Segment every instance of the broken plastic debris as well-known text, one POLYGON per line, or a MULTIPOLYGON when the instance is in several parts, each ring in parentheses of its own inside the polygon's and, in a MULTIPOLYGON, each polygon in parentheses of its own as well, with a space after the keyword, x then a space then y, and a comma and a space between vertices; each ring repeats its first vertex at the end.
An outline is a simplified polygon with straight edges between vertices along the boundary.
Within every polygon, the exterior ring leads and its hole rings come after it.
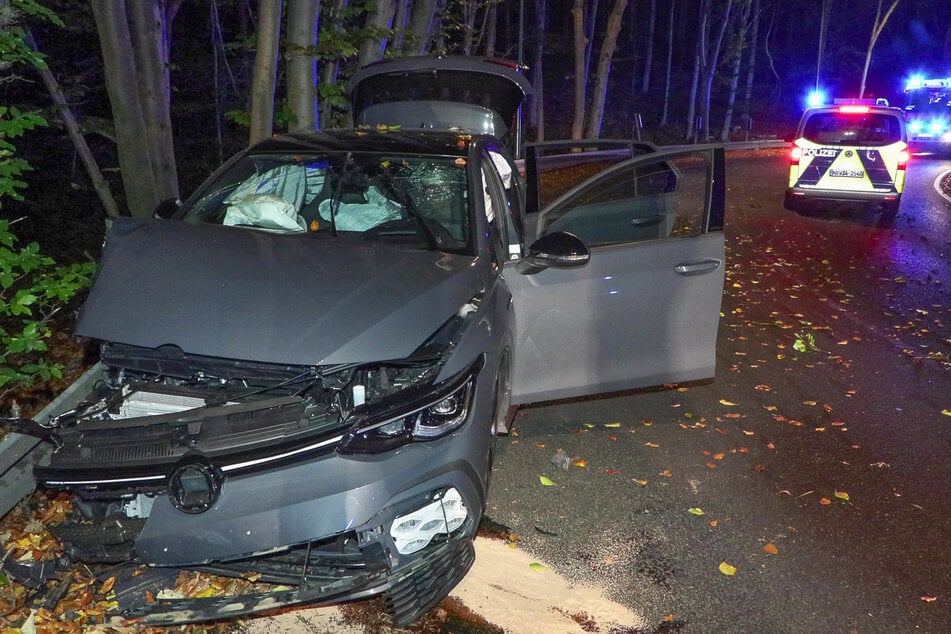
POLYGON ((564 450, 560 449, 550 458, 551 462, 557 466, 565 470, 569 470, 570 458, 564 450))

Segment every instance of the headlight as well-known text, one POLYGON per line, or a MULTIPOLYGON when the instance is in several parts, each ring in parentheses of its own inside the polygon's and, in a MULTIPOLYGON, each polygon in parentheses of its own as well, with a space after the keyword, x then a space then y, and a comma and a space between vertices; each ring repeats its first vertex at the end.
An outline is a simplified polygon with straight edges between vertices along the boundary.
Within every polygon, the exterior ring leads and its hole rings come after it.
POLYGON ((371 405, 365 405, 355 408, 354 413, 358 418, 353 429, 341 443, 339 451, 343 453, 376 453, 394 449, 410 442, 430 440, 444 436, 461 427, 467 419, 470 412, 476 379, 484 364, 484 360, 481 356, 457 375, 438 384, 407 389, 371 405))

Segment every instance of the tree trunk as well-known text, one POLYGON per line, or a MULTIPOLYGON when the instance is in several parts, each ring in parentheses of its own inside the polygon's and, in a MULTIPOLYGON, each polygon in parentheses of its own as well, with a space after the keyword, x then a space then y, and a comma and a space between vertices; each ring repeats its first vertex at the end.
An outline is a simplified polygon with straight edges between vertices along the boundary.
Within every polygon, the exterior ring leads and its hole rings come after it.
POLYGON ((822 6, 820 17, 820 24, 816 71, 816 78, 815 89, 817 92, 820 88, 820 81, 823 62, 826 45, 830 11, 832 0, 821 0, 822 6))
POLYGON ((585 6, 584 0, 575 0, 571 11, 573 19, 574 43, 574 112, 571 131, 572 139, 582 139, 585 110, 587 73, 586 59, 587 41, 584 28, 585 6))
POLYGON ((533 104, 535 115, 535 141, 545 141, 545 133, 544 92, 543 67, 543 57, 547 19, 547 0, 535 0, 535 40, 534 61, 532 69, 532 81, 535 92, 533 104))
POLYGON ((493 2, 486 7, 487 14, 484 32, 486 45, 485 43, 484 53, 486 57, 495 57, 496 53, 497 27, 497 3, 493 2))
POLYGON ((655 34, 656 12, 656 0, 650 0, 647 41, 646 46, 646 56, 641 86, 640 90, 641 94, 647 94, 650 89, 651 72, 653 63, 654 42, 655 34))
POLYGON ((608 18, 606 29, 599 56, 597 72, 597 80, 593 95, 593 101, 587 134, 587 138, 598 138, 600 135, 604 112, 608 82, 613 56, 617 46, 617 39, 621 26, 623 14, 628 4, 628 0, 615 0, 612 10, 608 18))
POLYGON ((713 80, 715 76, 723 38, 729 23, 732 6, 732 0, 727 0, 718 32, 712 47, 704 57, 705 63, 703 68, 704 88, 704 96, 702 129, 705 141, 710 139, 710 112, 713 80))
POLYGON ((876 15, 865 59, 861 81, 859 92, 859 99, 864 98, 867 76, 870 64, 872 54, 875 44, 892 12, 894 11, 900 0, 894 0, 883 16, 881 14, 882 0, 878 0, 876 15))
POLYGON ((413 4, 408 30, 412 35, 412 43, 404 47, 406 53, 412 55, 423 55, 428 49, 432 34, 434 19, 437 7, 437 0, 416 0, 413 4))
POLYGON ((394 0, 376 0, 368 6, 367 26, 370 32, 367 38, 361 46, 357 65, 361 67, 381 60, 389 38, 382 34, 391 29, 392 21, 395 14, 395 7, 394 0))
MULTIPOLYGON (((78 124, 55 77, 48 68, 36 68, 58 111, 73 144, 83 163, 92 184, 109 218, 114 218, 120 215, 116 201, 111 192, 110 188, 81 132, 78 124)), ((30 48, 34 51, 38 50, 31 32, 27 29, 25 39, 30 48)))
POLYGON ((664 95, 662 115, 660 123, 662 127, 667 125, 668 121, 669 100, 672 64, 673 41, 674 25, 674 19, 676 4, 676 0, 671 0, 668 24, 667 57, 665 68, 665 80, 664 95))
POLYGON ((171 94, 168 67, 169 44, 166 39, 165 10, 159 3, 140 2, 134 1, 129 3, 138 78, 137 86, 147 135, 147 146, 150 156, 159 200, 178 197, 179 191, 169 104, 171 94))
POLYGON ((287 82, 288 104, 295 118, 295 127, 303 129, 319 129, 316 115, 317 81, 317 63, 312 51, 316 44, 318 25, 319 0, 288 0, 287 37, 287 82))
MULTIPOLYGON (((322 84, 328 86, 336 84, 338 75, 339 63, 337 59, 332 59, 325 62, 323 70, 323 75, 321 79, 322 84)), ((341 30, 341 16, 348 5, 348 0, 333 0, 333 5, 330 11, 331 24, 331 28, 341 30)), ((326 124, 330 122, 333 109, 332 103, 325 102, 320 105, 320 112, 319 119, 326 124)))
POLYGON ((745 91, 743 101, 743 107, 741 119, 745 128, 745 140, 749 140, 749 136, 752 125, 751 115, 752 103, 752 91, 755 74, 758 42, 758 35, 761 9, 760 4, 760 0, 754 0, 753 15, 753 22, 751 38, 749 50, 750 51, 748 65, 745 91))
POLYGON ((744 49, 747 41, 747 33, 750 28, 750 14, 753 0, 740 0, 742 4, 742 12, 737 25, 737 31, 734 44, 735 48, 733 52, 734 59, 730 87, 728 94, 726 111, 720 137, 722 141, 728 142, 730 138, 734 107, 744 49))
POLYGON ((261 3, 258 16, 257 47, 253 74, 251 96, 250 136, 249 142, 253 144, 268 138, 272 135, 276 79, 279 45, 282 5, 281 0, 274 0, 261 3))
POLYGON ((90 0, 99 36, 104 65, 106 86, 111 106, 116 133, 117 151, 128 210, 133 216, 148 217, 161 199, 154 177, 154 171, 151 164, 152 156, 147 147, 143 147, 143 139, 147 143, 148 135, 137 88, 139 81, 125 7, 124 0, 90 0))

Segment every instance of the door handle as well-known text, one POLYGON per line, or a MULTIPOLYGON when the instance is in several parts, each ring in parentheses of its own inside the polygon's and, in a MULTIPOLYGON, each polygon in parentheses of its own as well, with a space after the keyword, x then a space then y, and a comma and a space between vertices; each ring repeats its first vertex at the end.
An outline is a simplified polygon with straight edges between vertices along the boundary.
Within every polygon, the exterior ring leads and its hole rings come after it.
POLYGON ((710 259, 706 259, 698 262, 690 262, 678 264, 674 268, 675 272, 681 275, 695 275, 704 273, 710 271, 716 270, 721 264, 720 260, 710 259))

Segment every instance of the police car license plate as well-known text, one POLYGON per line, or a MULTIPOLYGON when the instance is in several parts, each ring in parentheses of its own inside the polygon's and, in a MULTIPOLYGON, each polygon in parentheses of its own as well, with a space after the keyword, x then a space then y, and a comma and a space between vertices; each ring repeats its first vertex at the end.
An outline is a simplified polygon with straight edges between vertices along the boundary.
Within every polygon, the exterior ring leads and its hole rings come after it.
POLYGON ((865 176, 864 170, 840 169, 830 169, 829 175, 833 177, 845 177, 860 178, 865 176))

